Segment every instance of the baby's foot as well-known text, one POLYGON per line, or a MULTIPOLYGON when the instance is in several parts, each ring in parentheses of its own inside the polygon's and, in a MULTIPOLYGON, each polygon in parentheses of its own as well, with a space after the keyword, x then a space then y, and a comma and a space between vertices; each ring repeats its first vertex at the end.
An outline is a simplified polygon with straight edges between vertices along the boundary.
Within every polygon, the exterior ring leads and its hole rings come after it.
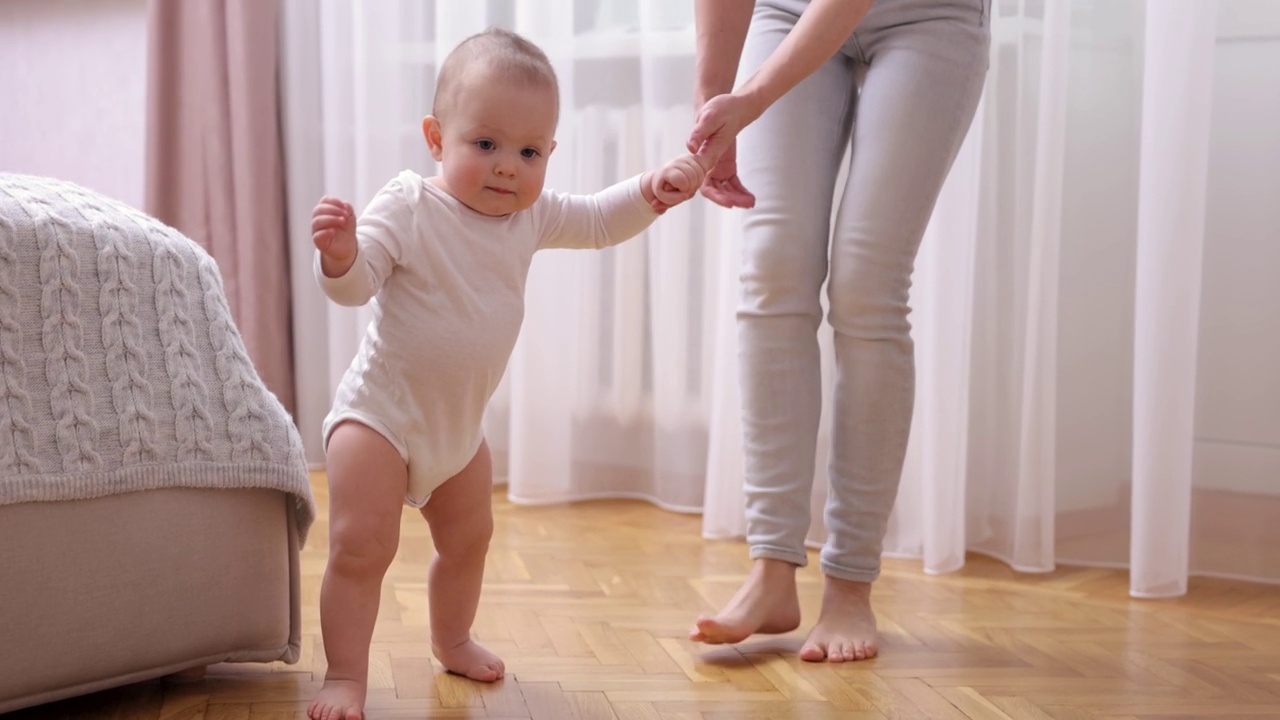
POLYGON ((434 655, 449 672, 482 682, 492 682, 504 677, 505 668, 501 659, 474 641, 467 639, 462 643, 446 649, 432 644, 434 655))
POLYGON ((757 559, 747 579, 723 610, 714 617, 699 616, 689 634, 690 640, 712 644, 737 643, 756 633, 786 633, 799 626, 801 617, 795 581, 795 565, 782 561, 770 559, 757 559))
POLYGON ((312 720, 359 720, 363 717, 362 710, 366 695, 366 685, 352 680, 326 679, 320 692, 308 708, 307 715, 312 720))
POLYGON ((878 655, 876 620, 870 604, 870 584, 848 581, 827 577, 824 586, 824 593, 820 618, 799 652, 800 659, 813 662, 842 662, 869 659, 878 655))

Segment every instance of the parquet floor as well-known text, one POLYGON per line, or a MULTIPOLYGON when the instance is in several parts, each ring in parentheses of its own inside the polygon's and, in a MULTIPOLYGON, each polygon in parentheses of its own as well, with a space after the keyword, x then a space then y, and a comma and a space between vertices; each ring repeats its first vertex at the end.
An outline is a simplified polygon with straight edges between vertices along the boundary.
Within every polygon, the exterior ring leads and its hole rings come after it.
MULTIPOLYGON (((401 552, 388 578, 373 650, 369 718, 450 718, 676 720, 839 718, 851 720, 1151 720, 1230 717, 1280 719, 1280 587, 1205 580, 1194 581, 1189 597, 1171 602, 1129 600, 1122 571, 1065 568, 1049 575, 1017 575, 998 562, 975 556, 959 574, 928 578, 913 561, 888 561, 875 595, 882 628, 881 658, 847 665, 806 664, 793 658, 800 634, 753 641, 735 648, 707 649, 683 639, 694 614, 718 606, 731 595, 748 567, 743 544, 702 541, 697 518, 674 515, 637 502, 596 502, 567 507, 514 507, 497 496, 495 535, 476 635, 505 659, 509 677, 499 684, 482 685, 444 674, 430 657, 424 573, 432 551, 424 522, 407 510, 401 552)), ((326 663, 318 636, 318 592, 326 545, 324 476, 313 477, 322 512, 304 559, 304 656, 297 665, 216 665, 203 680, 150 682, 14 713, 4 720, 107 718, 119 720, 295 720, 320 685, 326 663)), ((804 571, 801 592, 807 620, 817 617, 818 574, 812 569, 804 571)))

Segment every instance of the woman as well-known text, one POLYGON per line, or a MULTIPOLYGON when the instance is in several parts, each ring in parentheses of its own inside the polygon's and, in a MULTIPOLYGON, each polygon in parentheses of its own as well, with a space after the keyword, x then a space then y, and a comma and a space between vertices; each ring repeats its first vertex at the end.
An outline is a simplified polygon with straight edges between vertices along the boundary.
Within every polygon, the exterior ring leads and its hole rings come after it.
POLYGON ((703 195, 722 206, 747 208, 743 231, 742 300, 738 311, 748 531, 753 570, 737 594, 717 616, 699 618, 689 637, 707 643, 737 642, 756 632, 788 632, 801 624, 794 573, 807 562, 804 548, 822 397, 816 332, 822 319, 819 291, 825 280, 836 359, 829 494, 824 516, 829 537, 820 554, 824 590, 820 617, 799 652, 804 660, 842 662, 876 656, 876 621, 870 605, 871 583, 879 576, 881 545, 900 477, 913 406, 914 358, 908 318, 908 292, 915 255, 939 192, 975 112, 989 63, 988 0, 759 0, 698 0, 695 102, 700 109, 688 145, 715 165, 703 184, 703 195), (848 150, 848 183, 837 198, 835 184, 848 150), (732 89, 740 61, 747 80, 732 89))

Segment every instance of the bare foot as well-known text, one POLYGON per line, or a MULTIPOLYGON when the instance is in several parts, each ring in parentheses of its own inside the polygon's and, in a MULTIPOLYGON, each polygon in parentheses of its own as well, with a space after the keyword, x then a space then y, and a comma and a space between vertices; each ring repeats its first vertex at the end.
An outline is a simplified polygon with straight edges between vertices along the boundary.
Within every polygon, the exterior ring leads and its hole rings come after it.
POLYGON ((711 644, 737 643, 756 633, 785 633, 799 627, 801 617, 795 581, 796 566, 784 561, 762 558, 756 560, 749 576, 735 595, 720 613, 711 618, 700 616, 689 634, 689 640, 711 644))
POLYGON ((826 576, 824 584, 824 592, 820 617, 798 654, 802 660, 813 662, 842 662, 869 659, 877 655, 877 639, 876 620, 870 604, 871 583, 852 582, 826 576))
POLYGON ((326 679, 320 692, 308 708, 307 715, 312 720, 359 720, 363 717, 362 710, 366 696, 366 688, 365 684, 350 680, 326 679))
POLYGON ((493 682, 504 677, 505 671, 504 663, 495 655, 474 641, 469 639, 460 644, 448 649, 442 649, 433 643, 432 647, 434 655, 449 672, 482 682, 493 682))

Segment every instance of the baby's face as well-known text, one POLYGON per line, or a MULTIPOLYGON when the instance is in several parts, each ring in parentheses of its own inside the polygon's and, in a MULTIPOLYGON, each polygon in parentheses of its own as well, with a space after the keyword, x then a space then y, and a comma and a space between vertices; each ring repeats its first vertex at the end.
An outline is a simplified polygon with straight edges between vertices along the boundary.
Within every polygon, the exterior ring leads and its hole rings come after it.
POLYGON ((545 89, 516 83, 487 74, 460 89, 455 107, 440 121, 442 174, 451 194, 472 209, 488 216, 500 216, 528 208, 536 201, 543 189, 548 158, 553 150, 557 108, 555 100, 545 89))

